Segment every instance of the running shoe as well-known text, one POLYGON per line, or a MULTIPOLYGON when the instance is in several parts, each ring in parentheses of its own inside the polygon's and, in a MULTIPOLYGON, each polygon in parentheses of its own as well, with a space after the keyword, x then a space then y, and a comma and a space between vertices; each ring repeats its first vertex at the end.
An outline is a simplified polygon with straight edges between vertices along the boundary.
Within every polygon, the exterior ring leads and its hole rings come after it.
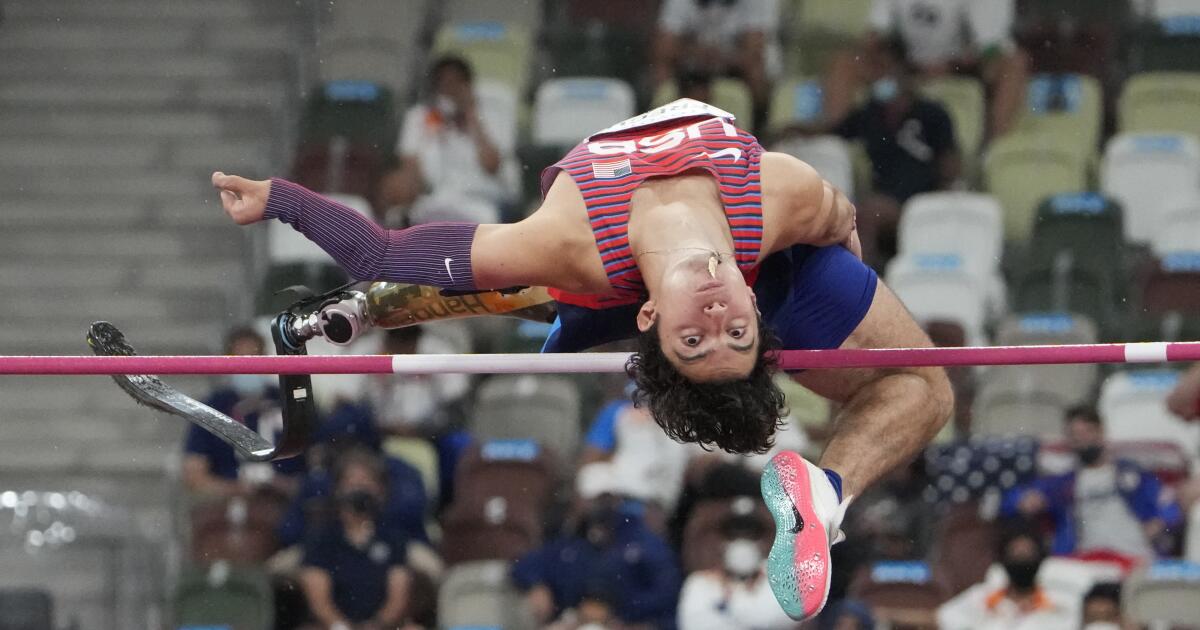
POLYGON ((830 546, 845 539, 840 526, 850 498, 839 502, 836 491, 823 470, 793 452, 784 451, 774 456, 765 468, 761 481, 762 494, 776 524, 776 536, 768 557, 768 579, 775 596, 785 612, 793 619, 804 620, 817 615, 825 606, 829 593, 831 569, 830 546))

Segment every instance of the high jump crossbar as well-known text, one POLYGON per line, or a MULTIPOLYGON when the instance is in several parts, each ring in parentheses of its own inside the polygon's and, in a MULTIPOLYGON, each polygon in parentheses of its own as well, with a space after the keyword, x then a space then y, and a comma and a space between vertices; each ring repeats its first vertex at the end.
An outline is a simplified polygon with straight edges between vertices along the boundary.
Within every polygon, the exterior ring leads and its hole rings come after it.
MULTIPOLYGON (((0 356, 0 375, 140 375, 287 374, 428 374, 461 373, 497 374, 508 373, 620 373, 630 355, 626 353, 488 354, 233 356, 0 356)), ((1200 342, 1151 342, 1145 343, 882 349, 792 350, 778 352, 779 366, 786 371, 845 368, 880 368, 1111 363, 1147 363, 1200 361, 1200 342)))

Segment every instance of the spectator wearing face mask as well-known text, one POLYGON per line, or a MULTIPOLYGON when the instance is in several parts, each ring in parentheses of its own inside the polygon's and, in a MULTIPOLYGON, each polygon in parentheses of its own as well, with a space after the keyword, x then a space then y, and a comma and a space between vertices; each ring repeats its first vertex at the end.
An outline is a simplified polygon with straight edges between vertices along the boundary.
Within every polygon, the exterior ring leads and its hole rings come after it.
POLYGON ((1003 528, 997 553, 1004 571, 999 584, 986 582, 971 587, 942 605, 937 612, 938 627, 942 630, 1057 630, 1077 627, 1079 616, 1079 601, 1075 598, 1042 588, 1037 583, 1037 574, 1045 555, 1039 537, 1026 521, 1013 521, 1003 528))
POLYGON ((358 451, 346 453, 338 463, 336 475, 336 516, 324 531, 305 546, 301 583, 312 615, 322 627, 339 630, 354 628, 390 629, 403 626, 408 610, 411 575, 406 567, 407 541, 397 529, 380 527, 379 514, 387 493, 387 475, 381 460, 369 452, 358 451))
POLYGON ((1123 620, 1121 608, 1121 585, 1117 583, 1098 583, 1083 597, 1082 630, 1122 630, 1132 627, 1123 620))
POLYGON ((624 626, 647 627, 668 630, 675 628, 675 614, 680 582, 680 572, 676 558, 664 541, 644 525, 638 504, 605 493, 584 504, 582 517, 575 532, 551 541, 521 558, 512 566, 513 583, 525 592, 526 601, 538 622, 544 625, 556 622, 568 625, 585 616, 589 619, 610 618, 624 626))
POLYGON ((1077 457, 1077 468, 1064 474, 1039 478, 1031 485, 1012 489, 1004 498, 1001 508, 1003 514, 1035 518, 1047 515, 1054 524, 1053 550, 1054 554, 1115 554, 1116 558, 1137 561, 1153 559, 1156 555, 1156 543, 1162 544, 1164 535, 1181 526, 1183 519, 1182 510, 1172 495, 1153 474, 1128 461, 1114 459, 1107 453, 1102 421, 1097 412, 1088 406, 1069 409, 1065 416, 1065 438, 1077 457))
POLYGON ((775 600, 765 574, 766 554, 770 544, 769 531, 763 522, 750 513, 733 513, 720 525, 725 541, 722 565, 716 569, 693 572, 684 583, 678 613, 678 630, 768 630, 794 628, 795 623, 785 615, 775 600))
MULTIPOLYGON (((196 425, 189 425, 184 444, 183 481, 189 492, 200 495, 222 497, 246 494, 267 483, 287 494, 294 491, 298 478, 304 471, 303 457, 293 458, 271 463, 244 463, 238 460, 232 447, 211 433, 196 425)), ((282 418, 277 381, 272 375, 241 374, 230 376, 205 399, 205 404, 243 424, 274 442, 282 430, 282 418)), ((265 355, 265 342, 262 336, 249 327, 237 327, 226 335, 224 350, 226 355, 265 355)))
POLYGON ((513 148, 500 146, 497 134, 482 115, 476 95, 472 67, 458 56, 444 56, 434 60, 429 73, 428 93, 425 100, 409 109, 404 116, 399 143, 399 167, 384 177, 381 186, 381 198, 385 206, 409 207, 408 223, 453 220, 487 223, 499 222, 499 206, 514 201, 514 188, 503 170, 513 148))

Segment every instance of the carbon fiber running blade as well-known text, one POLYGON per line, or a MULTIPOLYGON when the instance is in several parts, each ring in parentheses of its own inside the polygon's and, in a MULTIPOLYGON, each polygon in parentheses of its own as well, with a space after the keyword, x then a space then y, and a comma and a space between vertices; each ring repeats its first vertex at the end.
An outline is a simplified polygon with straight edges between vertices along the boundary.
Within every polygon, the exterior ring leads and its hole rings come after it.
MULTIPOLYGON (((119 387, 140 404, 186 419, 216 436, 231 446, 247 461, 271 461, 277 454, 276 447, 256 432, 235 420, 163 383, 156 375, 112 375, 113 379, 119 387)), ((137 354, 119 329, 107 322, 99 321, 90 326, 86 336, 88 344, 97 356, 133 356, 137 354)))

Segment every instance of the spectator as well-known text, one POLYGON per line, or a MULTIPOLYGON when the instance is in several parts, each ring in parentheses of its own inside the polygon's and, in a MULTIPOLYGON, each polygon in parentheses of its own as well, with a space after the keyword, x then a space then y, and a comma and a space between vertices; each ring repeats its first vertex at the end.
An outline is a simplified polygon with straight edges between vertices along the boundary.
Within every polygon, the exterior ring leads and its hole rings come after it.
POLYGON ((340 413, 327 420, 322 426, 319 444, 310 458, 311 466, 301 483, 297 494, 286 511, 277 531, 280 546, 287 547, 308 542, 311 536, 322 532, 328 524, 328 517, 336 513, 334 502, 336 481, 330 464, 342 460, 346 453, 357 453, 343 468, 364 460, 367 453, 379 458, 384 468, 387 489, 378 514, 377 523, 380 529, 395 531, 409 541, 429 542, 425 528, 428 500, 421 475, 415 468, 400 459, 378 455, 379 437, 366 417, 340 413), (323 458, 316 451, 325 451, 323 458))
POLYGON ((513 582, 526 593, 526 600, 539 623, 548 624, 555 621, 566 624, 584 617, 591 619, 612 617, 627 625, 645 624, 660 630, 672 630, 675 626, 675 613, 681 575, 676 559, 665 543, 644 525, 636 505, 608 493, 588 502, 576 532, 556 539, 520 558, 513 566, 513 582))
POLYGON ((831 604, 819 618, 818 630, 871 630, 876 627, 875 620, 871 610, 866 604, 854 600, 845 599, 831 604))
POLYGON ((841 119, 852 107, 857 94, 871 79, 869 66, 861 60, 870 58, 890 37, 899 37, 906 45, 909 59, 923 79, 953 74, 978 75, 987 85, 990 93, 988 129, 991 137, 1000 137, 1012 129, 1023 101, 1029 72, 1027 55, 1017 48, 1011 36, 1014 17, 1014 0, 942 0, 935 2, 920 0, 874 0, 870 15, 870 32, 858 51, 839 55, 831 65, 826 83, 826 114, 833 120, 841 119))
POLYGON ((1004 569, 1004 583, 1001 587, 985 582, 971 587, 942 605, 937 612, 938 627, 942 630, 1054 630, 1077 627, 1079 602, 1058 593, 1040 588, 1036 582, 1037 573, 1045 556, 1039 537, 1026 522, 1013 522, 1002 532, 998 554, 1004 569))
POLYGON ((1156 543, 1162 544, 1163 536, 1182 524, 1182 510, 1153 474, 1143 470, 1132 462, 1111 459, 1106 453, 1103 426, 1098 413, 1090 407, 1074 407, 1065 414, 1066 441, 1077 457, 1078 469, 1063 474, 1039 478, 1030 486, 1013 488, 1005 497, 1001 509, 1003 514, 1030 517, 1049 516, 1054 528, 1053 549, 1054 554, 1089 553, 1111 553, 1130 561, 1154 559, 1156 543))
POLYGON ((1169 409, 1176 415, 1185 420, 1200 420, 1200 364, 1196 364, 1183 375, 1178 384, 1168 397, 1167 404, 1169 409))
POLYGON ((960 160, 951 119, 942 105, 919 96, 902 40, 889 37, 868 49, 865 64, 871 84, 869 101, 833 123, 832 132, 847 139, 863 142, 872 164, 872 195, 858 201, 857 226, 865 260, 879 269, 896 251, 896 232, 902 205, 915 194, 951 188, 960 178, 960 160))
POLYGON ((751 93, 755 108, 754 121, 742 121, 758 129, 764 122, 772 81, 781 71, 781 59, 778 39, 779 13, 779 0, 665 0, 659 18, 652 59, 653 89, 681 74, 698 73, 715 76, 734 76, 743 80, 751 93))
MULTIPOLYGON (((191 493, 225 497, 248 493, 257 487, 269 485, 290 496, 304 467, 303 458, 294 458, 271 463, 249 464, 238 461, 233 448, 211 433, 196 425, 189 425, 184 444, 183 473, 184 484, 191 493)), ((282 430, 282 418, 276 381, 271 375, 233 374, 212 392, 204 403, 274 441, 282 430)), ((227 333, 223 351, 228 355, 265 355, 265 342, 262 336, 249 327, 237 327, 227 333)))
POLYGON ((504 175, 507 148, 498 147, 497 136, 480 114, 473 83, 473 70, 463 58, 443 55, 432 63, 426 101, 410 107, 404 118, 399 144, 400 167, 383 177, 381 198, 385 206, 410 207, 408 221, 415 224, 439 220, 459 220, 483 223, 498 223, 500 206, 513 201, 513 192, 504 175))
POLYGON ((609 467, 615 480, 615 493, 651 504, 657 511, 670 512, 678 499, 690 450, 687 446, 673 441, 662 432, 647 409, 635 407, 627 398, 609 403, 600 410, 587 433, 581 461, 585 465, 609 467))
POLYGON ((396 529, 381 526, 379 515, 387 493, 387 479, 383 462, 369 453, 359 451, 346 454, 339 462, 336 478, 336 517, 323 532, 305 546, 301 582, 312 614, 323 627, 347 630, 351 627, 379 629, 400 627, 406 618, 412 577, 406 566, 407 541, 396 529))
POLYGON ((776 602, 766 578, 766 552, 769 548, 771 539, 763 522, 752 514, 735 514, 726 518, 721 527, 725 540, 722 566, 717 569, 693 572, 683 584, 678 613, 679 630, 765 630, 794 628, 795 622, 785 615, 776 602))
MULTIPOLYGON (((470 381, 467 375, 460 374, 408 375, 407 376, 379 375, 370 377, 367 383, 365 397, 374 414, 380 430, 387 435, 420 436, 429 437, 445 429, 452 419, 451 412, 469 391, 470 381)), ((427 334, 420 325, 386 330, 380 350, 383 354, 453 354, 470 350, 455 347, 437 335, 427 334)))
POLYGON ((1099 583, 1094 585, 1090 591, 1083 597, 1082 630, 1120 630, 1127 627, 1123 619, 1120 599, 1121 587, 1119 583, 1099 583))

